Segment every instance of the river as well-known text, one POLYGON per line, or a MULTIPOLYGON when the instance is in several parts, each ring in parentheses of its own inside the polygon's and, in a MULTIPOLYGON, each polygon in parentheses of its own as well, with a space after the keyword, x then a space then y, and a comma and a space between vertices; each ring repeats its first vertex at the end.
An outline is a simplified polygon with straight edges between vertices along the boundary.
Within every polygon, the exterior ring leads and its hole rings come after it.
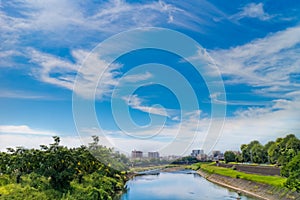
POLYGON ((181 171, 169 172, 161 172, 155 175, 147 175, 137 176, 130 180, 126 184, 128 189, 126 193, 121 196, 121 200, 234 200, 238 199, 245 200, 254 200, 256 199, 240 195, 235 192, 223 187, 219 186, 208 181, 204 178, 199 175, 194 171, 190 170, 179 170, 181 171))

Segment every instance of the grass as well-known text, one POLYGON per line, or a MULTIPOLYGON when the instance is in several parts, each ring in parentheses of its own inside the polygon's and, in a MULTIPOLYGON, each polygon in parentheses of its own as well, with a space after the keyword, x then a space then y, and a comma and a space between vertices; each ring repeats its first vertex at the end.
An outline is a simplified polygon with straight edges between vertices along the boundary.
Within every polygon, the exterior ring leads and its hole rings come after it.
POLYGON ((237 171, 229 168, 226 168, 214 166, 214 163, 209 163, 211 164, 202 164, 200 165, 201 169, 209 173, 213 174, 217 174, 234 178, 238 178, 256 182, 270 185, 283 188, 285 183, 287 179, 283 177, 277 176, 269 176, 254 174, 250 174, 242 172, 237 171))
POLYGON ((187 169, 190 169, 195 170, 195 171, 200 169, 202 165, 211 163, 209 162, 198 162, 200 163, 196 163, 191 165, 186 166, 187 169))

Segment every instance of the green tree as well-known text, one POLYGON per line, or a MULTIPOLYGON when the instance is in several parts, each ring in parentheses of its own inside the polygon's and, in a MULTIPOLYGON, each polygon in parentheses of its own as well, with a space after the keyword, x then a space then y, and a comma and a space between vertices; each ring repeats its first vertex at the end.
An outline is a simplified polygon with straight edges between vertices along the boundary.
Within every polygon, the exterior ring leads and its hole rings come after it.
POLYGON ((284 138, 280 138, 276 139, 275 143, 271 144, 268 150, 268 155, 271 163, 275 164, 275 163, 282 166, 286 165, 289 162, 295 157, 300 150, 300 140, 293 134, 289 134, 284 138))
POLYGON ((264 145, 264 150, 266 154, 267 158, 267 163, 271 163, 270 157, 269 154, 269 150, 271 146, 275 144, 275 142, 274 141, 270 141, 264 145))
POLYGON ((91 154, 89 148, 95 151, 96 155, 106 159, 115 166, 125 166, 128 159, 123 154, 112 152, 114 150, 98 145, 99 139, 94 137, 94 141, 91 147, 82 146, 77 148, 68 148, 60 145, 60 138, 55 135, 53 144, 47 145, 40 145, 41 149, 26 149, 22 147, 12 148, 8 148, 6 152, 0 152, 0 185, 12 183, 10 176, 14 178, 18 184, 18 188, 26 187, 26 190, 21 190, 9 192, 4 196, 1 192, 1 199, 19 199, 24 196, 25 199, 47 199, 35 196, 42 194, 48 197, 48 192, 54 195, 48 199, 82 199, 84 195, 88 199, 111 199, 116 192, 124 188, 125 181, 127 180, 126 173, 118 171, 113 168, 102 163, 91 154), (78 183, 70 182, 76 179, 78 183), (47 189, 47 195, 42 192, 47 189), (77 184, 72 188, 73 184, 77 184), (74 192, 78 194, 73 194, 74 192))
POLYGON ((88 150, 97 160, 111 167, 120 171, 123 171, 128 169, 129 161, 129 159, 125 156, 119 153, 116 152, 115 153, 113 148, 108 148, 104 146, 98 144, 99 142, 99 137, 97 136, 92 136, 93 140, 93 142, 89 144, 88 150))
POLYGON ((287 187, 291 189, 295 189, 296 191, 300 192, 300 153, 298 153, 298 155, 293 158, 289 163, 282 168, 281 173, 283 176, 288 177, 286 184, 287 187))
POLYGON ((270 163, 275 164, 276 164, 280 155, 280 146, 279 148, 278 143, 276 140, 276 142, 272 144, 269 148, 267 152, 268 153, 269 161, 270 163))
POLYGON ((247 144, 242 144, 241 146, 242 156, 241 154, 242 160, 243 162, 247 162, 251 161, 250 151, 247 144))
POLYGON ((236 154, 235 157, 235 161, 238 162, 243 162, 243 158, 241 154, 236 154))
POLYGON ((252 162, 257 163, 266 163, 268 159, 267 158, 267 153, 264 148, 264 146, 259 143, 255 143, 250 150, 251 155, 252 159, 252 162))
POLYGON ((70 183, 74 178, 76 173, 74 156, 68 148, 59 145, 60 141, 60 138, 54 135, 53 140, 54 138, 54 143, 50 145, 50 147, 45 151, 43 156, 41 165, 39 169, 38 168, 38 172, 45 176, 50 178, 50 183, 53 188, 59 190, 64 190, 69 188, 70 187, 70 183))
POLYGON ((248 144, 242 144, 241 147, 242 154, 243 160, 243 162, 253 162, 252 152, 251 150, 254 145, 260 144, 259 141, 255 140, 253 141, 252 141, 248 144))
POLYGON ((224 154, 224 158, 226 163, 230 162, 234 162, 236 160, 236 156, 234 152, 232 151, 226 151, 224 154))

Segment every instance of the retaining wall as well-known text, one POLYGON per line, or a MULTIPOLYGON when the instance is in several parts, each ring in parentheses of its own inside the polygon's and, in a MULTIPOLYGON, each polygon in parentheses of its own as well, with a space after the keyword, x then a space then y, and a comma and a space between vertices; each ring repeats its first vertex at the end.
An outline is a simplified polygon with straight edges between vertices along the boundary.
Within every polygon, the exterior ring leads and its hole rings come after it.
POLYGON ((220 168, 221 167, 232 168, 234 165, 236 169, 237 170, 242 172, 251 173, 252 173, 264 175, 276 175, 280 176, 280 169, 279 167, 263 166, 243 165, 245 164, 231 164, 219 163, 220 168))

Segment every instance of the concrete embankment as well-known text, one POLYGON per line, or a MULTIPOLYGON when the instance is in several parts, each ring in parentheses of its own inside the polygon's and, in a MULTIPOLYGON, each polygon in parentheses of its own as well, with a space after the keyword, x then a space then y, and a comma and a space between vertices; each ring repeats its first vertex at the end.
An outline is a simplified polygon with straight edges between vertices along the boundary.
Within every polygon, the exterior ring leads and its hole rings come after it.
POLYGON ((286 189, 280 188, 276 188, 273 186, 268 185, 254 182, 242 179, 233 178, 220 175, 216 174, 209 174, 202 170, 198 170, 197 173, 211 182, 212 182, 221 186, 226 187, 233 190, 249 196, 256 197, 254 198, 265 200, 300 200, 300 194, 295 192, 290 191, 286 189))
POLYGON ((279 167, 269 166, 262 166, 254 165, 256 166, 251 165, 239 164, 231 164, 219 163, 219 166, 222 167, 229 168, 233 168, 233 167, 238 171, 244 172, 247 173, 251 173, 264 175, 275 176, 280 176, 280 169, 279 167))

